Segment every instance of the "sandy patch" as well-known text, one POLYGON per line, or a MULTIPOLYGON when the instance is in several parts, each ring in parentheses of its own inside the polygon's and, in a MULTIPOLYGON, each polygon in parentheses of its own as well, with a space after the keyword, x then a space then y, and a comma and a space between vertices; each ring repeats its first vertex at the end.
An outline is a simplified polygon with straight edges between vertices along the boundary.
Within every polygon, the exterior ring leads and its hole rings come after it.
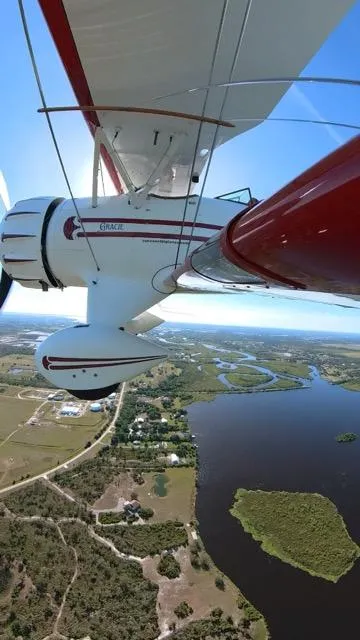
POLYGON ((119 511, 123 510, 124 501, 131 499, 131 492, 137 492, 138 485, 134 482, 129 473, 121 473, 115 479, 106 489, 102 496, 93 504, 92 509, 96 511, 108 510, 109 511, 119 511))

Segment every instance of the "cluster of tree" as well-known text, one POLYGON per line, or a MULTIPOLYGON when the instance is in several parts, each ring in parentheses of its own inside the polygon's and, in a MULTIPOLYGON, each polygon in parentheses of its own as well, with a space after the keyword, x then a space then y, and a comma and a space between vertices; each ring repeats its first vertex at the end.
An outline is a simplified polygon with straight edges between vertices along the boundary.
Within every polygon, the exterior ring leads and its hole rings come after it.
POLYGON ((183 619, 189 616, 193 613, 193 609, 192 608, 186 601, 182 601, 174 610, 175 615, 179 618, 183 619))
POLYGON ((336 441, 340 443, 345 442, 350 442, 355 441, 358 437, 358 435, 354 433, 350 432, 347 432, 339 434, 336 437, 336 441))
MULTIPOLYGON (((137 563, 118 558, 111 550, 89 536, 86 528, 76 523, 62 523, 61 527, 66 541, 77 550, 79 574, 68 594, 59 629, 60 633, 69 637, 80 638, 89 637, 104 640, 153 640, 159 633, 156 610, 158 586, 144 578, 141 566, 137 563)), ((99 534, 104 536, 104 527, 99 534)))
POLYGON ((40 373, 35 373, 30 376, 22 376, 14 375, 10 373, 0 373, 0 384, 4 384, 25 387, 27 386, 39 388, 56 388, 52 384, 45 379, 40 373))
POLYGON ((36 480, 33 484, 13 492, 4 498, 4 502, 7 508, 13 513, 17 515, 32 516, 34 515, 56 519, 64 517, 78 517, 86 521, 92 520, 91 514, 86 511, 85 507, 68 500, 60 494, 39 480, 36 480))
POLYGON ((100 431, 95 434, 94 439, 97 440, 101 437, 106 430, 107 428, 107 424, 106 424, 99 430, 100 431))
MULTIPOLYGON (((216 608, 211 613, 210 617, 205 619, 189 623, 182 629, 176 632, 172 637, 178 640, 202 640, 206 638, 206 640, 241 640, 252 637, 242 628, 240 629, 234 622, 231 616, 224 616, 221 608, 216 608)), ((172 623, 172 630, 176 629, 176 624, 172 623)))
POLYGON ((131 393, 127 393, 124 398, 121 410, 115 424, 115 434, 112 439, 111 443, 114 445, 121 443, 125 443, 128 441, 129 429, 130 425, 134 422, 138 412, 137 403, 137 396, 131 393))
MULTIPOLYGON (((167 521, 162 523, 146 524, 140 526, 128 527, 119 527, 115 526, 106 528, 106 538, 110 539, 115 545, 118 550, 124 553, 143 557, 158 554, 165 550, 175 549, 180 546, 186 546, 188 541, 186 531, 184 526, 181 522, 167 521)), ((96 529, 100 535, 104 535, 104 529, 100 527, 96 529)))
POLYGON ((198 539, 191 544, 190 549, 190 557, 191 565, 196 569, 202 569, 207 571, 211 568, 207 557, 203 549, 201 542, 198 539))
POLYGON ((115 512, 110 511, 106 512, 103 512, 99 513, 98 519, 101 524, 115 524, 119 522, 126 521, 126 515, 124 511, 119 512, 115 512))
POLYGON ((174 556, 170 553, 165 553, 161 558, 157 566, 157 570, 160 575, 164 575, 170 579, 173 579, 179 577, 181 572, 181 568, 179 563, 174 556))
POLYGON ((244 615, 244 619, 250 622, 254 622, 261 619, 262 617, 259 611, 247 600, 243 596, 239 596, 238 601, 238 607, 242 610, 244 615))
POLYGON ((49 605, 51 601, 60 606, 63 595, 74 571, 74 556, 70 548, 64 546, 57 531, 55 526, 43 521, 18 521, 3 517, 0 521, 0 546, 3 560, 10 569, 12 574, 11 597, 6 599, 3 604, 3 612, 7 614, 2 619, 1 629, 6 639, 22 637, 24 639, 41 638, 51 634, 55 620, 57 608, 49 605), (35 587, 29 591, 26 586, 30 583, 35 587))

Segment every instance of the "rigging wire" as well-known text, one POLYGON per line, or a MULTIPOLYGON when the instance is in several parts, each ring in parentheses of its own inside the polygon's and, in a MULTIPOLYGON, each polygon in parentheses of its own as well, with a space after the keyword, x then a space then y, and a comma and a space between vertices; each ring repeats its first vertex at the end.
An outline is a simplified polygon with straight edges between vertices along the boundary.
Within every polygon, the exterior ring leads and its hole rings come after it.
MULTIPOLYGON (((197 154, 204 122, 203 121, 205 114, 208 101, 210 88, 207 87, 201 115, 202 120, 198 129, 193 158, 190 173, 189 181, 181 224, 181 229, 177 249, 175 264, 175 268, 178 266, 179 255, 186 216, 192 183, 192 177, 194 172, 197 154)), ((208 83, 210 86, 214 71, 216 59, 218 54, 220 41, 222 33, 229 2, 229 0, 224 0, 216 40, 212 58, 209 76, 209 81, 208 83)), ((215 137, 219 127, 217 124, 215 137)), ((194 227, 193 225, 191 237, 193 233, 194 227)), ((195 217, 193 224, 195 223, 196 219, 195 217)))
MULTIPOLYGON (((189 240, 186 252, 186 257, 188 255, 195 227, 196 222, 208 175, 213 155, 215 150, 217 137, 219 130, 219 125, 217 125, 213 139, 202 185, 199 196, 189 240)), ((245 33, 248 20, 252 4, 252 0, 247 0, 246 7, 237 44, 230 71, 228 84, 232 82, 233 75, 239 58, 239 55, 245 33)), ((219 120, 221 119, 224 111, 230 87, 225 85, 226 87, 220 110, 219 120)))
POLYGON ((103 196, 105 197, 106 194, 105 191, 104 177, 103 172, 101 156, 100 159, 99 163, 101 179, 102 184, 103 196))
MULTIPOLYGON (((66 171, 49 114, 45 111, 45 114, 51 136, 60 165, 75 211, 83 232, 96 268, 97 272, 99 272, 100 268, 86 232, 80 214, 66 171)), ((33 70, 40 96, 43 107, 45 110, 47 109, 47 105, 33 49, 30 36, 23 4, 23 0, 18 0, 18 4, 23 28, 28 49, 29 54, 31 61, 33 70)))

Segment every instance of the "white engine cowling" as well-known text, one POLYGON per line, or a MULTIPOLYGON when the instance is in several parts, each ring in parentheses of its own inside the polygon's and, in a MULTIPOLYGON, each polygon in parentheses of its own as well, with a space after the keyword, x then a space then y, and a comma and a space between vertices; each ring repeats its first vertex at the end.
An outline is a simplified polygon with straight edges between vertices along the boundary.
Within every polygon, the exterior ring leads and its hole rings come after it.
POLYGON ((85 399, 98 399, 104 397, 115 390, 120 382, 131 378, 149 369, 161 361, 167 358, 167 351, 159 346, 128 333, 123 330, 101 326, 78 325, 54 333, 43 341, 38 348, 36 354, 37 367, 44 377, 53 384, 58 387, 66 389, 78 398, 85 399))

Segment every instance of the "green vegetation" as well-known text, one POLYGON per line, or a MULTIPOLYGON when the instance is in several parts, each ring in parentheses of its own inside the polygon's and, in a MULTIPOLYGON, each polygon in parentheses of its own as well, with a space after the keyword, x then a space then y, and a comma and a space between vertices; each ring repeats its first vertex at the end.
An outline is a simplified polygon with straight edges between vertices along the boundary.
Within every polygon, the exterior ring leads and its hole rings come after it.
POLYGON ((113 480, 120 473, 129 468, 133 469, 139 466, 146 469, 148 464, 151 468, 156 468, 161 469, 163 465, 157 461, 159 451, 152 449, 134 449, 122 446, 118 447, 111 447, 107 446, 100 450, 97 456, 82 463, 77 467, 55 475, 54 480, 59 486, 69 488, 80 498, 90 504, 91 504, 103 494, 106 488, 113 480))
POLYGON ((215 584, 217 588, 223 591, 225 590, 225 584, 224 580, 221 576, 217 576, 215 579, 215 584))
POLYGON ((349 442, 355 441, 358 437, 358 435, 354 433, 350 432, 347 432, 339 434, 335 437, 336 441, 340 443, 349 442))
POLYGON ((174 610, 174 612, 178 618, 183 619, 189 616, 193 613, 193 609, 192 608, 186 601, 182 601, 174 610))
MULTIPOLYGON (((69 637, 82 638, 88 636, 105 640, 151 640, 158 635, 156 608, 157 586, 144 578, 141 567, 138 563, 120 559, 108 548, 90 537, 85 527, 80 524, 64 523, 61 527, 66 540, 77 552, 79 573, 68 594, 59 628, 59 632, 69 637)), ((101 529, 101 535, 105 531, 101 529)))
POLYGON ((231 384, 241 387, 250 388, 270 381, 272 378, 270 375, 264 374, 256 370, 252 370, 247 367, 239 367, 238 370, 232 372, 226 373, 226 377, 231 384), (249 374, 248 371, 253 371, 249 374))
POLYGON ((138 513, 139 517, 145 520, 148 520, 153 517, 154 513, 153 509, 148 507, 140 507, 140 510, 139 508, 138 513))
POLYGON ((191 622, 184 628, 176 632, 172 637, 178 640, 217 640, 221 639, 232 640, 243 640, 243 638, 252 636, 244 636, 244 632, 235 625, 231 617, 218 616, 212 616, 202 620, 191 622))
POLYGON ((299 361, 293 362, 294 361, 274 360, 268 360, 266 361, 261 361, 257 362, 258 365, 267 368, 275 373, 286 375, 290 375, 302 378, 306 378, 310 379, 311 375, 309 370, 309 366, 303 362, 299 361))
MULTIPOLYGON (((342 387, 348 390, 353 391, 360 391, 360 378, 355 378, 346 382, 340 383, 342 387)), ((357 358, 358 356, 359 358, 360 354, 357 354, 357 358)))
POLYGON ((39 640, 51 633, 64 592, 74 572, 74 555, 71 549, 64 546, 54 525, 39 521, 26 522, 1 517, 0 522, 0 545, 2 556, 2 565, 5 576, 4 588, 7 605, 0 608, 0 627, 4 640, 21 637, 25 639, 39 640))
POLYGON ((168 476, 164 473, 160 474, 156 474, 154 478, 154 485, 153 490, 155 495, 159 497, 165 497, 167 494, 167 490, 166 485, 169 481, 169 480, 168 476))
POLYGON ((238 606, 243 612, 244 618, 252 622, 258 621, 262 619, 262 615, 260 613, 247 599, 240 595, 238 601, 238 606))
POLYGON ((125 513, 123 511, 119 512, 115 512, 110 511, 106 512, 102 512, 98 514, 98 519, 101 524, 115 524, 121 522, 126 521, 127 518, 125 513))
POLYGON ((115 545, 118 550, 124 553, 142 557, 150 555, 158 554, 165 550, 174 549, 178 547, 187 545, 187 534, 183 524, 178 522, 168 521, 169 522, 130 526, 118 527, 107 527, 105 531, 101 526, 96 528, 97 533, 111 540, 115 545))
POLYGON ((165 521, 170 519, 174 520, 178 518, 181 522, 190 522, 193 518, 194 505, 193 505, 195 482, 195 472, 193 468, 184 468, 175 467, 166 469, 166 476, 169 480, 166 484, 167 495, 163 497, 157 496, 154 491, 154 480, 156 475, 161 475, 148 472, 143 473, 144 482, 141 486, 137 487, 138 499, 143 507, 151 507, 154 511, 154 521, 165 521))
POLYGON ((351 568, 360 553, 359 548, 348 535, 344 522, 333 503, 327 498, 318 494, 256 491, 238 489, 233 507, 230 511, 234 517, 238 518, 246 532, 250 533, 254 539, 260 541, 263 550, 294 566, 302 569, 313 575, 335 582, 351 568))
POLYGON ((173 579, 179 577, 181 572, 181 568, 179 563, 176 559, 171 553, 166 553, 168 554, 163 555, 160 560, 157 566, 157 570, 159 574, 168 577, 169 579, 173 579))
POLYGON ((267 387, 266 387, 265 391, 285 390, 289 390, 299 388, 303 388, 303 387, 302 383, 296 380, 293 380, 289 378, 280 378, 277 380, 272 384, 267 387))
POLYGON ((3 501, 7 508, 14 514, 23 516, 39 516, 57 519, 65 517, 79 517, 87 520, 89 516, 84 509, 75 502, 70 501, 54 490, 45 485, 44 483, 38 480, 34 483, 24 488, 14 491, 4 498, 3 501))

